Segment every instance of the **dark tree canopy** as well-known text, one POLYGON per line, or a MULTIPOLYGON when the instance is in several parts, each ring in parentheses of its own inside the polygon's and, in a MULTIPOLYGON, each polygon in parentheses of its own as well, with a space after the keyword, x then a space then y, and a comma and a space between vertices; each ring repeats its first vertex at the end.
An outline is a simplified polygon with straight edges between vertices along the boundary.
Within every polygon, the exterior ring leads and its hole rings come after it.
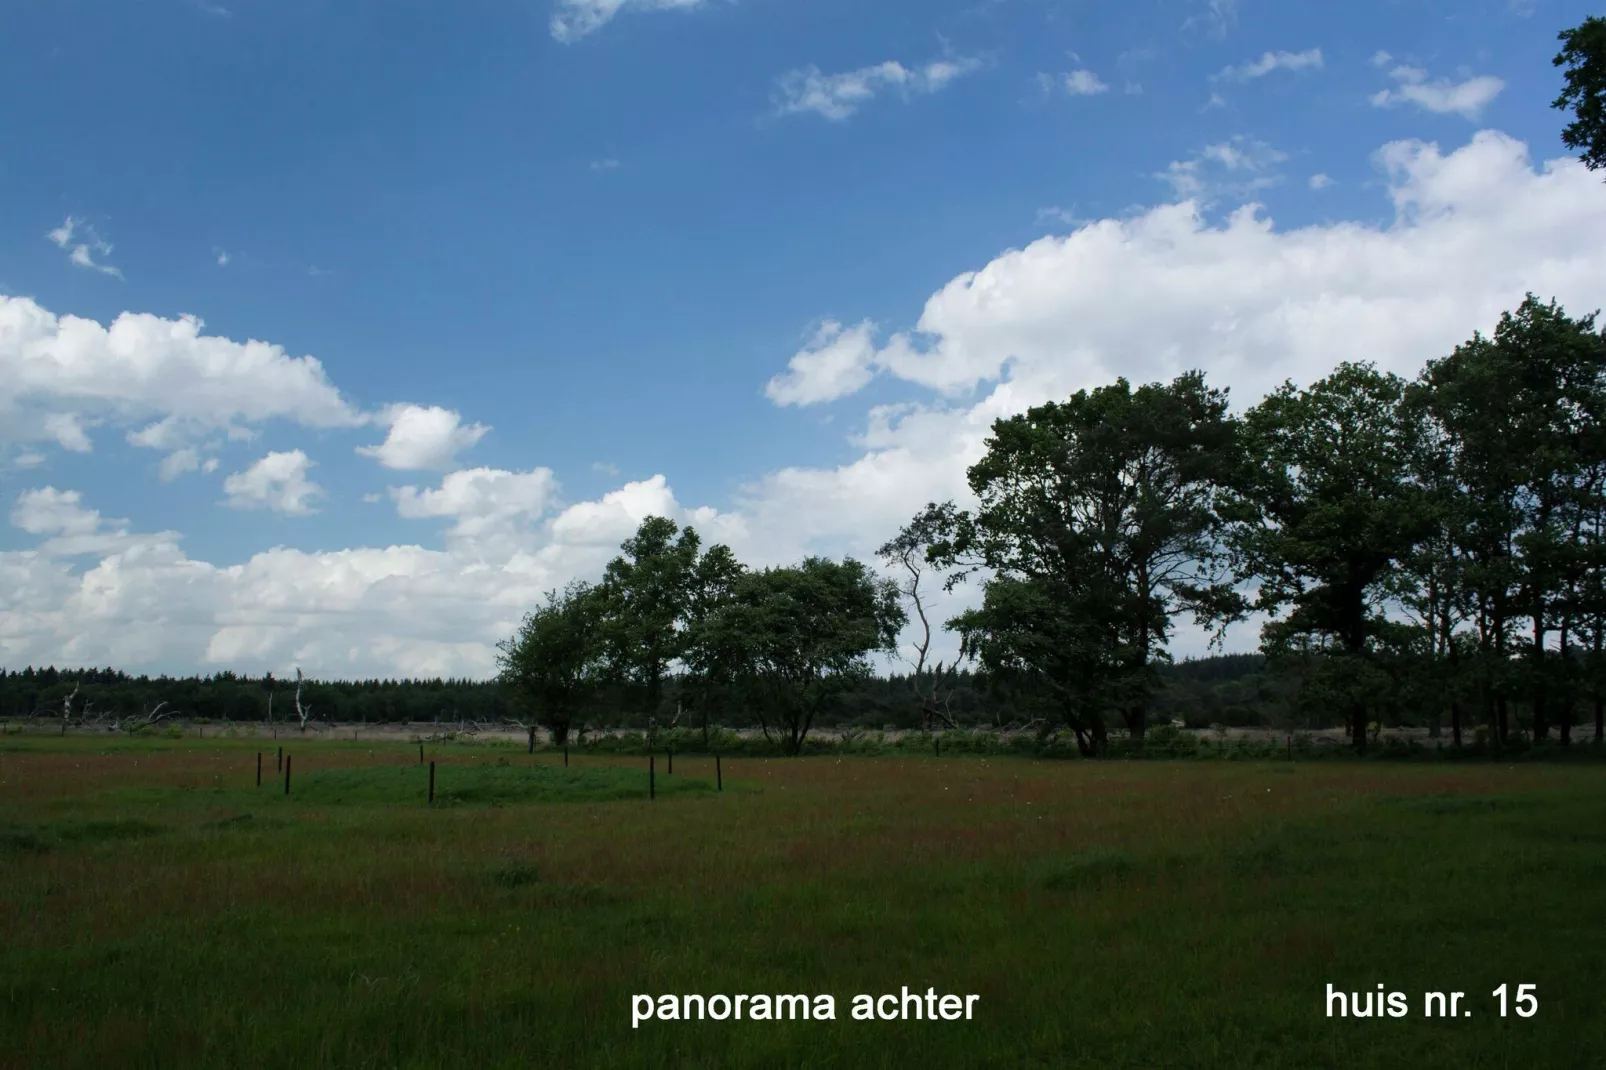
POLYGON ((1596 16, 1588 18, 1578 26, 1561 32, 1558 36, 1564 47, 1553 59, 1554 66, 1566 67, 1564 88, 1553 104, 1557 109, 1572 109, 1574 120, 1563 129, 1562 142, 1569 148, 1580 150, 1583 161, 1592 169, 1606 167, 1606 18, 1596 16))

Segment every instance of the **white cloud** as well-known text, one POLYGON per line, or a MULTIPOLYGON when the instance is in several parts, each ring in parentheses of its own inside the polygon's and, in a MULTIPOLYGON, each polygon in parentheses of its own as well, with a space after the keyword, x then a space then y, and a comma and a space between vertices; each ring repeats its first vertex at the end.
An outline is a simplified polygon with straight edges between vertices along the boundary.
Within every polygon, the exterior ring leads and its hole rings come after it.
POLYGON ((239 342, 201 334, 202 323, 194 317, 167 319, 147 314, 123 313, 108 326, 78 316, 56 316, 29 298, 0 295, 0 442, 59 442, 65 449, 88 450, 84 425, 107 422, 125 425, 153 421, 130 435, 132 444, 170 451, 209 431, 248 432, 236 424, 281 419, 314 428, 356 427, 369 419, 347 403, 329 380, 315 357, 290 358, 281 347, 258 341, 239 342))
POLYGON ((939 59, 913 69, 894 60, 848 72, 826 75, 813 65, 786 73, 776 81, 775 113, 782 116, 812 112, 834 121, 845 120, 885 89, 891 89, 906 97, 937 92, 962 75, 980 69, 980 59, 939 59))
POLYGON ((227 251, 220 249, 216 251, 216 264, 221 267, 226 266, 231 262, 231 256, 227 251))
POLYGON ((589 165, 590 169, 597 172, 604 172, 618 169, 620 165, 620 161, 614 158, 602 158, 604 159, 593 160, 589 165))
POLYGON ((313 464, 304 452, 299 450, 268 453, 245 471, 232 474, 224 480, 223 488, 228 497, 226 504, 239 509, 265 508, 290 515, 306 515, 312 512, 311 502, 323 494, 322 489, 307 479, 307 472, 313 464))
POLYGON ((479 468, 452 472, 444 478, 439 488, 420 490, 412 485, 390 489, 400 516, 407 518, 449 518, 456 522, 447 532, 450 539, 475 541, 480 552, 488 549, 488 540, 504 540, 527 533, 529 524, 545 512, 555 495, 557 484, 551 469, 539 468, 524 472, 479 468))
POLYGON ((1502 79, 1491 76, 1469 77, 1458 83, 1443 78, 1428 82, 1426 70, 1401 64, 1390 71, 1390 77, 1399 83, 1398 88, 1381 90, 1371 96, 1370 101, 1374 106, 1386 108, 1405 103, 1413 104, 1433 113, 1455 113, 1471 120, 1477 119, 1485 106, 1494 100, 1502 91, 1505 84, 1502 79))
POLYGON ((809 405, 828 401, 856 392, 873 377, 876 351, 873 341, 874 325, 868 321, 847 329, 835 320, 827 320, 818 329, 810 342, 790 359, 786 372, 771 379, 766 386, 765 395, 778 405, 809 405))
POLYGON ((199 470, 201 460, 198 451, 193 448, 187 447, 173 451, 158 464, 158 476, 162 482, 171 482, 182 474, 199 470))
POLYGON ((1302 52, 1266 51, 1259 58, 1238 66, 1228 66, 1218 73, 1217 78, 1231 81, 1244 82, 1259 78, 1278 70, 1295 71, 1319 69, 1324 65, 1320 48, 1314 48, 1302 52))
POLYGON ((42 429, 45 437, 55 441, 64 449, 74 452, 87 453, 92 451, 92 445, 82 425, 80 417, 72 413, 59 412, 47 414, 42 417, 42 429))
POLYGON ((1067 93, 1074 96, 1103 94, 1109 90, 1109 86, 1092 71, 1084 68, 1071 71, 1062 76, 1062 83, 1067 93))
POLYGON ((917 345, 903 334, 865 361, 920 386, 958 395, 988 381, 1000 381, 992 397, 1023 405, 1123 373, 1136 380, 1201 366, 1248 398, 1286 377, 1306 379, 1345 359, 1369 360, 1410 372, 1516 305, 1528 288, 1588 312, 1606 268, 1606 190, 1580 165, 1562 158, 1533 171, 1521 142, 1487 130, 1452 154, 1418 141, 1393 142, 1374 155, 1395 207, 1395 220, 1384 227, 1345 222, 1281 231, 1252 207, 1211 225, 1191 202, 1160 206, 1129 219, 1106 219, 1001 255, 980 270, 957 277, 930 298, 916 326, 917 345))
POLYGON ((77 266, 122 278, 122 272, 114 266, 94 260, 96 256, 109 256, 113 250, 113 246, 102 239, 90 224, 69 215, 62 225, 49 231, 46 237, 59 248, 68 253, 70 262, 77 266))
POLYGON ((164 482, 170 482, 186 473, 198 471, 206 473, 214 472, 219 466, 219 460, 215 457, 202 458, 198 450, 192 447, 183 447, 172 452, 159 463, 157 471, 159 479, 164 482))
POLYGON ((420 469, 445 470, 454 464, 457 453, 475 445, 491 428, 479 424, 463 425, 460 414, 442 407, 401 404, 388 407, 379 418, 390 427, 382 444, 355 448, 358 454, 375 458, 386 468, 406 470, 420 469))
POLYGON ((740 520, 714 510, 682 508, 662 475, 621 488, 597 502, 577 503, 545 523, 525 523, 552 509, 550 472, 453 472, 436 488, 397 496, 413 516, 453 518, 461 527, 441 551, 408 544, 317 553, 276 547, 228 567, 191 559, 179 548, 177 534, 130 535, 121 521, 107 522, 83 507, 77 492, 48 490, 13 510, 13 522, 48 538, 35 550, 0 552, 0 663, 106 664, 190 672, 206 664, 283 672, 298 663, 314 676, 488 676, 494 672, 495 643, 507 637, 543 592, 578 577, 594 578, 643 517, 655 512, 695 526, 710 541, 742 537, 740 520), (102 556, 87 568, 77 568, 62 555, 92 550, 102 556), (517 533, 499 520, 517 515, 517 533))
POLYGON ((81 495, 75 491, 58 491, 54 486, 22 492, 9 515, 12 525, 30 534, 86 534, 99 529, 101 520, 98 512, 84 508, 81 503, 81 495))
POLYGON ((1308 180, 1308 185, 1311 190, 1321 190, 1329 187, 1333 184, 1333 180, 1329 176, 1324 173, 1317 173, 1311 175, 1308 180))
POLYGON ((1375 52, 1369 63, 1375 67, 1384 67, 1390 64, 1393 60, 1393 56, 1387 51, 1380 50, 1375 52))
POLYGON ((579 545, 606 546, 615 545, 633 533, 641 521, 652 515, 672 515, 676 510, 674 497, 664 476, 657 475, 648 480, 630 483, 605 495, 599 501, 578 503, 564 510, 552 523, 552 533, 560 542, 579 545))
MULTIPOLYGON (((36 548, 39 561, 89 555, 130 552, 155 540, 171 538, 172 532, 153 536, 137 536, 130 534, 127 520, 105 520, 97 511, 84 507, 79 492, 48 487, 23 491, 14 504, 9 518, 12 525, 29 534, 47 536, 36 548)), ((9 619, 0 611, 0 644, 8 630, 9 619)), ((0 563, 0 575, 6 570, 0 563)), ((8 556, 0 553, 0 561, 8 556)))
POLYGON ((599 30, 622 11, 647 11, 690 10, 703 6, 705 0, 558 0, 549 24, 551 35, 561 42, 570 43, 599 30))
POLYGON ((1204 206, 1209 206, 1224 198, 1245 198, 1282 181, 1274 167, 1288 159, 1287 154, 1261 141, 1241 135, 1228 141, 1208 145, 1187 160, 1170 162, 1166 171, 1155 176, 1171 184, 1176 198, 1195 201, 1204 206))

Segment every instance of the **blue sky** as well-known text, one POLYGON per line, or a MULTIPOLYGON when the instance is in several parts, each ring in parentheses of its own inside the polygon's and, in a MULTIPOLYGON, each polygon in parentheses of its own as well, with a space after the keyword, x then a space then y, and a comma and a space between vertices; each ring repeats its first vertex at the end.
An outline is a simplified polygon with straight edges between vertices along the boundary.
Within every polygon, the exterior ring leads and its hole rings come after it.
POLYGON ((1536 288, 1586 312, 1602 302, 1606 184, 1561 159, 1555 33, 1594 12, 1587 3, 1411 0, 1334 5, 1152 0, 1117 5, 1026 0, 470 0, 460 3, 22 0, 0 12, 0 90, 10 102, 0 166, 0 330, 0 545, 0 663, 94 661, 183 671, 307 667, 327 674, 489 671, 491 645, 544 588, 594 572, 644 510, 668 510, 761 563, 815 551, 867 553, 927 498, 958 495, 992 417, 1119 375, 1154 379, 1196 364, 1249 400, 1285 375, 1304 380, 1356 356, 1410 372, 1536 288))

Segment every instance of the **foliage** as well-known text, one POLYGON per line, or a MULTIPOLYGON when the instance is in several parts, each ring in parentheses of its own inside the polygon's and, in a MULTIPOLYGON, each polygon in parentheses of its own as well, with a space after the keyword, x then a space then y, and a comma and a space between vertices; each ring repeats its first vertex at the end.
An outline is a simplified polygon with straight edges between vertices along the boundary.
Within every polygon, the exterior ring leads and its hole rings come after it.
POLYGON ((1144 734, 1156 663, 1164 661, 1175 616, 1186 611, 1204 626, 1221 624, 1239 615, 1243 605, 1219 567, 1220 491, 1237 462, 1236 428, 1227 414, 1226 393, 1206 387, 1202 373, 1190 372, 1169 383, 1133 388, 1124 380, 995 422, 985 456, 968 471, 969 484, 981 504, 974 514, 934 505, 916 520, 945 532, 928 554, 930 561, 989 572, 982 606, 951 622, 984 669, 1045 684, 1057 696, 1059 712, 1088 754, 1100 752, 1109 736, 1105 710, 1117 709, 1131 735, 1144 734))
POLYGON ((877 581, 863 564, 851 558, 839 562, 811 556, 797 566, 766 569, 741 575, 733 585, 729 600, 712 614, 703 633, 704 642, 724 664, 732 666, 741 691, 753 704, 767 739, 773 726, 788 753, 798 753, 818 714, 829 699, 871 675, 868 653, 889 650, 906 620, 896 589, 889 581, 877 581))
POLYGON ((603 650, 600 640, 606 596, 596 588, 576 581, 560 592, 548 592, 546 604, 526 617, 516 636, 499 645, 499 680, 522 706, 546 727, 559 745, 565 742, 580 710, 600 686, 604 675, 603 650))
POLYGON ((1606 18, 1591 16, 1575 27, 1562 31, 1557 35, 1563 46, 1552 62, 1556 67, 1566 67, 1565 87, 1552 106, 1561 109, 1572 108, 1575 119, 1563 130, 1562 141, 1567 147, 1582 150, 1581 158, 1592 169, 1606 167, 1606 18))

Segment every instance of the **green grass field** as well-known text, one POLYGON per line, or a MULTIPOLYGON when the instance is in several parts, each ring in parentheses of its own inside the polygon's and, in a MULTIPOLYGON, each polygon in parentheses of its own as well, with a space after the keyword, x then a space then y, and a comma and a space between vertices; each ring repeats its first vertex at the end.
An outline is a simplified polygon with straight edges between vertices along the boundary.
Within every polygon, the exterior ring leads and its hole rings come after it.
POLYGON ((437 746, 437 803, 431 808, 416 746, 287 742, 295 767, 286 798, 269 747, 261 789, 255 788, 257 742, 5 737, 0 751, 0 1067, 712 1067, 1581 1067, 1606 1065, 1606 768, 1597 764, 1112 762, 888 758, 726 759, 724 792, 714 791, 712 760, 682 755, 649 803, 644 761, 559 757, 485 745, 437 746), (631 1021, 635 994, 833 994, 837 1021, 631 1021), (972 1021, 854 1021, 852 997, 902 989, 979 996, 972 1021), (1327 987, 1408 994, 1408 1018, 1330 1019, 1323 1007, 1327 987), (1538 1015, 1500 1018, 1494 988, 1536 985, 1538 1015), (1472 1017, 1423 1018, 1424 991, 1461 991, 1472 1017))

